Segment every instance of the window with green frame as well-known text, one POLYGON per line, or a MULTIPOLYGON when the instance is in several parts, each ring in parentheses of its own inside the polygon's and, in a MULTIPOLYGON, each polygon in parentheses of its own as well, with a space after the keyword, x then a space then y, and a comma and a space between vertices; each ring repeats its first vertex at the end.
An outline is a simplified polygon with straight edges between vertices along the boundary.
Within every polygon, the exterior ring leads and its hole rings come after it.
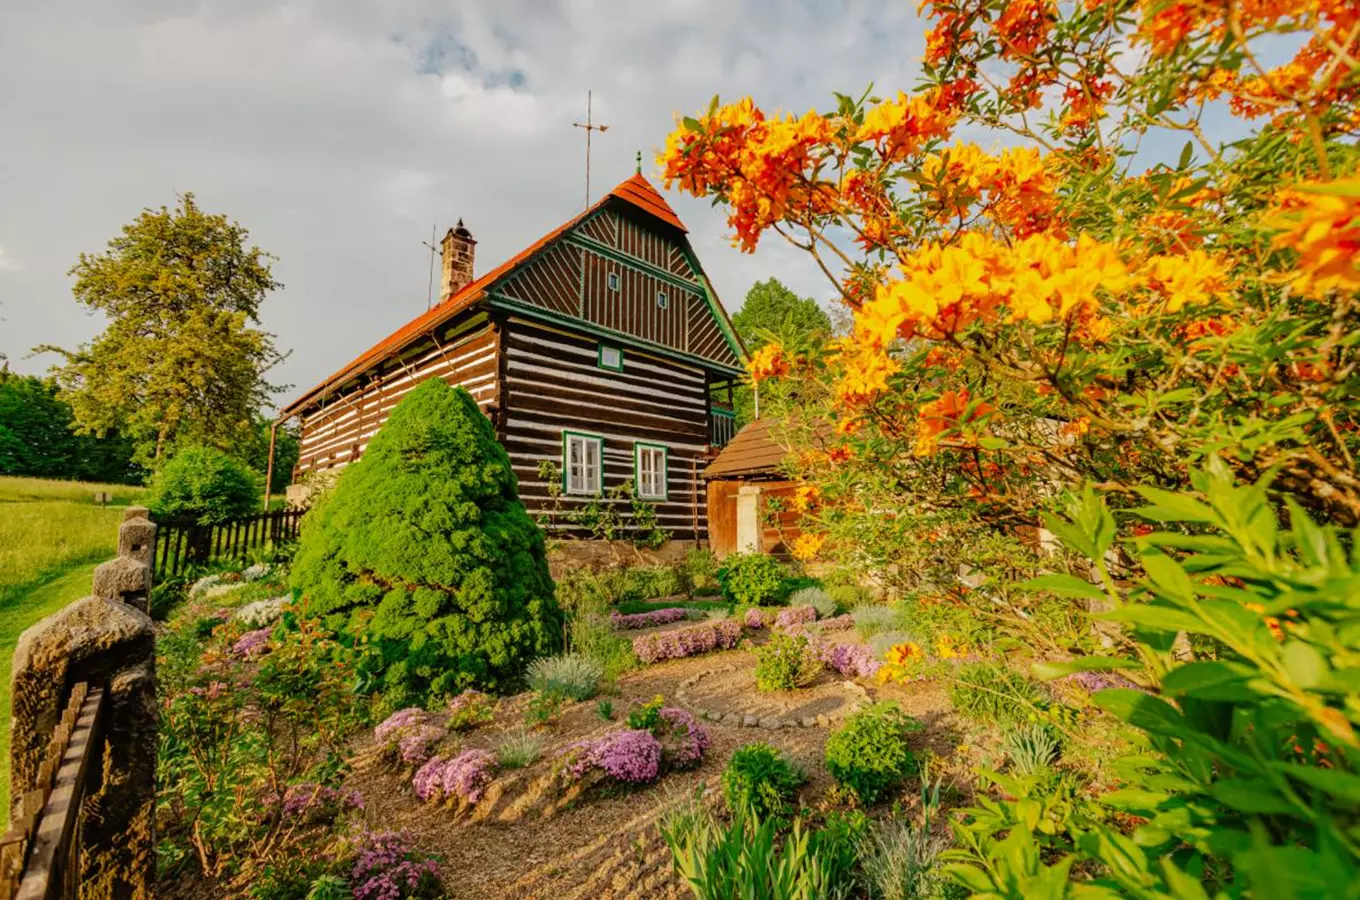
POLYGON ((666 500, 668 496, 668 450, 664 445, 642 442, 635 442, 635 493, 640 499, 655 500, 666 500))
POLYGON ((624 371, 624 358, 622 348, 602 343, 598 345, 597 364, 599 368, 614 371, 624 371))
POLYGON ((602 489, 602 452, 603 438, 597 435, 570 431, 563 431, 563 488, 566 494, 581 495, 599 495, 602 489))

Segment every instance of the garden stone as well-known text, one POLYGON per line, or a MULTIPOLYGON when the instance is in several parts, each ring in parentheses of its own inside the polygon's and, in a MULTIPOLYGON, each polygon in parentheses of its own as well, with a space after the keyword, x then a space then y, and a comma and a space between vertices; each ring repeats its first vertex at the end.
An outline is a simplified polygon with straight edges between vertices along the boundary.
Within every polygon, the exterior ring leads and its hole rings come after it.
POLYGON ((759 719, 758 726, 765 729, 774 729, 779 727, 778 720, 773 717, 767 717, 759 719))
POLYGON ((801 725, 806 728, 815 726, 817 723, 815 717, 809 716, 801 718, 801 725))
POLYGON ((748 714, 743 717, 742 724, 745 727, 754 727, 758 725, 759 721, 757 717, 753 715, 748 714))
POLYGON ((108 601, 126 603, 144 612, 148 612, 150 591, 152 584, 152 572, 150 566, 136 558, 121 556, 101 564, 95 569, 93 577, 93 595, 108 601))
POLYGON ((148 565, 152 564, 156 531, 156 527, 147 517, 124 519, 119 528, 118 539, 118 557, 130 557, 148 565))
POLYGON ((741 719, 734 713, 727 713, 722 718, 722 724, 730 726, 738 726, 742 724, 741 719))

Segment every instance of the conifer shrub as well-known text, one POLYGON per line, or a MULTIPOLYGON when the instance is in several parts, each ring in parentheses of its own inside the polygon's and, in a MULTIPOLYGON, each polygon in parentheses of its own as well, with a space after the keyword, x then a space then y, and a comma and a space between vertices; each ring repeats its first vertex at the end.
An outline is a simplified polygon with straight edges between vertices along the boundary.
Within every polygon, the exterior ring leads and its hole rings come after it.
POLYGON ((454 694, 468 687, 497 688, 521 673, 527 660, 558 650, 563 621, 547 566, 543 535, 517 497, 517 484, 506 452, 496 441, 492 425, 465 390, 431 378, 404 398, 369 444, 362 458, 344 469, 332 491, 305 519, 291 577, 311 610, 366 634, 372 648, 366 669, 372 687, 381 687, 390 699, 416 699, 425 692, 454 694))

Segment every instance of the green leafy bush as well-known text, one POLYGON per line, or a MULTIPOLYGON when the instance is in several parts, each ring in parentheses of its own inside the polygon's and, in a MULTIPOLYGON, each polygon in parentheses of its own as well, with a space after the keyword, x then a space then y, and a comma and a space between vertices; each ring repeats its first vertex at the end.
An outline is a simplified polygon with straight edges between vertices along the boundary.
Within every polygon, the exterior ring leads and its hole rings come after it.
POLYGON ((806 773, 789 761, 783 753, 766 743, 758 742, 744 746, 733 753, 723 773, 721 781, 725 803, 731 813, 745 808, 760 820, 772 819, 781 824, 786 823, 792 812, 791 805, 798 787, 806 781, 806 773))
POLYGON ((760 605, 768 604, 778 599, 784 580, 784 567, 772 557, 761 553, 737 553, 727 556, 717 574, 724 598, 731 604, 743 604, 760 605))
POLYGON ((527 675, 527 681, 531 689, 544 693, 557 694, 575 701, 588 700, 597 693, 600 679, 604 673, 604 667, 600 662, 586 655, 573 653, 556 656, 539 658, 530 663, 527 675))
POLYGON ((469 686, 499 687, 519 675, 526 660, 558 649, 563 619, 554 598, 542 536, 517 496, 515 477, 504 449, 496 443, 493 427, 466 391, 431 378, 404 398, 369 444, 362 459, 344 469, 330 495, 305 518, 292 575, 313 611, 348 619, 352 628, 367 631, 373 651, 366 670, 391 694, 417 698, 427 690, 451 694, 469 686))
POLYGON ((261 481, 247 465, 214 448, 203 446, 190 446, 179 449, 152 477, 146 503, 158 517, 173 518, 186 517, 203 524, 223 522, 258 512, 261 501, 261 481))
POLYGON ((1132 626, 1135 656, 1093 657, 1037 667, 1045 677, 1121 668, 1158 689, 1158 693, 1116 687, 1095 692, 1095 704, 1142 734, 1150 748, 1115 765, 1122 789, 1083 805, 1038 783, 1039 795, 1014 778, 1006 791, 1014 798, 967 810, 952 871, 969 889, 1008 900, 1021 900, 1024 885, 1063 885, 1072 870, 1100 870, 1106 895, 1168 900, 1182 897, 1321 898, 1352 896, 1360 878, 1360 852, 1354 838, 1360 826, 1360 749, 1355 660, 1360 657, 1360 554, 1351 532, 1317 525, 1302 508, 1286 500, 1287 528, 1270 502, 1271 472, 1255 484, 1237 485, 1225 464, 1212 457, 1204 471, 1193 472, 1194 493, 1139 488, 1151 505, 1135 512, 1167 529, 1126 540, 1144 576, 1124 586, 1112 578, 1108 563, 1117 534, 1114 517, 1092 490, 1085 491, 1066 516, 1045 523, 1064 544, 1092 561, 1106 589, 1051 575, 1036 587, 1101 601, 1112 608, 1099 618, 1132 626), (1220 648, 1217 659, 1185 659, 1177 653, 1176 636, 1183 633, 1208 639, 1220 648), (1122 831, 1105 818, 1110 807, 1135 825, 1122 831))
POLYGON ((831 734, 826 745, 824 758, 828 771, 839 785, 853 793, 862 803, 871 804, 886 792, 917 774, 919 767, 915 756, 906 743, 909 735, 922 729, 921 724, 903 713, 895 702, 883 701, 868 706, 848 718, 842 726, 831 734))
POLYGON ((719 588, 717 580, 718 563, 712 551, 704 549, 694 549, 687 553, 682 567, 690 596, 717 593, 719 588))
POLYGON ((1050 702, 1038 686, 1004 663, 991 661, 980 661, 966 664, 957 669, 950 691, 951 702, 958 712, 980 722, 1008 724, 1019 724, 1039 721, 1050 702))
POLYGON ((823 668, 806 636, 775 632, 767 642, 756 650, 757 664, 755 672, 758 689, 762 691, 790 690, 809 685, 819 676, 823 668))

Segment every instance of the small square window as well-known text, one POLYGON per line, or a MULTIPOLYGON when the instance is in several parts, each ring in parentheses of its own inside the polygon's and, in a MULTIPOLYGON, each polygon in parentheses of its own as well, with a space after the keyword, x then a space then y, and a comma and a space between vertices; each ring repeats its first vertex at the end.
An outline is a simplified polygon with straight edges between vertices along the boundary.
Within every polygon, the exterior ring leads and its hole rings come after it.
POLYGON ((598 359, 598 366, 601 368, 616 371, 623 371, 623 358, 621 348, 602 345, 599 346, 598 359))
POLYGON ((619 291, 619 277, 617 272, 610 272, 607 276, 607 283, 609 291, 619 291))
POLYGON ((668 294, 663 290, 657 292, 656 300, 658 308, 667 310, 669 301, 668 294))

